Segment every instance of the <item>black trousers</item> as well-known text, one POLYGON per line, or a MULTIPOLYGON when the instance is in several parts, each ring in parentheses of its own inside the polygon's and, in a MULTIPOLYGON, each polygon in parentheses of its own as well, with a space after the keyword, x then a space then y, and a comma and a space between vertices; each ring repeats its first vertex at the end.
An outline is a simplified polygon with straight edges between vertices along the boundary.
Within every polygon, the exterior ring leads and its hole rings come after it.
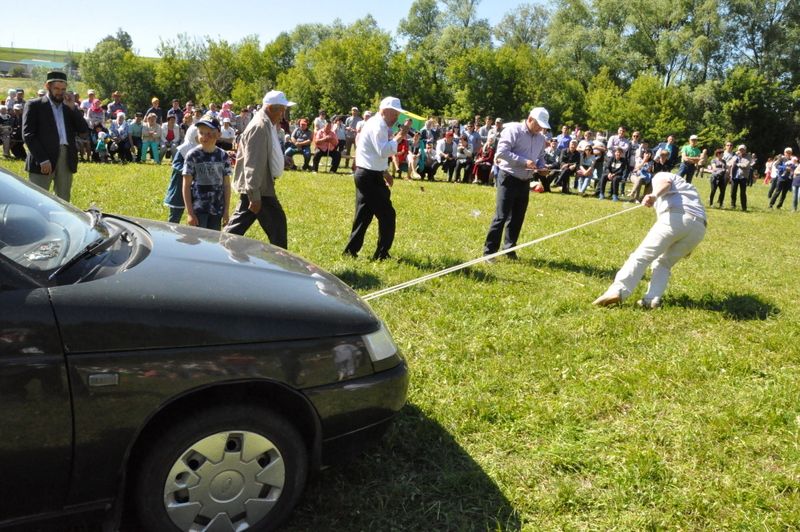
POLYGON ((471 170, 473 166, 473 159, 466 159, 464 160, 457 160, 455 168, 455 180, 458 182, 470 181, 471 174, 471 170), (463 177, 461 176, 463 171, 463 177))
POLYGON ((363 246, 365 234, 374 216, 378 221, 378 239, 376 248, 373 258, 378 259, 387 258, 394 239, 396 224, 396 214, 391 201, 391 192, 385 183, 382 171, 375 171, 357 167, 354 179, 356 189, 355 212, 351 233, 344 253, 356 256, 363 246))
POLYGON ((727 180, 725 175, 710 178, 711 186, 710 194, 709 205, 713 205, 714 201, 715 193, 719 190, 718 205, 722 207, 725 197, 726 190, 727 186, 727 180))
POLYGON ((731 201, 731 207, 735 209, 736 205, 737 187, 740 192, 740 201, 743 212, 747 210, 747 179, 736 179, 732 180, 731 201))
POLYGON ((288 245, 287 224, 286 216, 280 203, 276 197, 261 196, 261 210, 256 214, 249 210, 250 201, 246 194, 241 194, 239 203, 225 228, 224 232, 243 236, 253 223, 257 220, 267 236, 271 244, 286 249, 288 245))
POLYGON ((330 172, 335 173, 337 172, 341 157, 341 153, 336 150, 325 151, 321 150, 317 150, 313 157, 312 166, 312 170, 317 173, 319 164, 323 156, 329 156, 331 159, 330 172))
POLYGON ((570 178, 576 175, 576 170, 567 168, 563 168, 560 172, 556 180, 555 185, 561 187, 561 193, 568 193, 570 190, 570 178))
POLYGON ((136 151, 136 155, 135 162, 142 162, 142 137, 131 136, 132 144, 136 151))
POLYGON ((770 199, 770 208, 778 201, 777 207, 779 210, 782 206, 788 193, 791 189, 791 185, 792 181, 788 179, 779 180, 779 181, 770 199))
POLYGON ((447 173, 449 183, 453 178, 456 166, 456 159, 446 159, 441 162, 434 163, 434 166, 436 169, 441 168, 447 173))
POLYGON ((504 250, 516 246, 526 214, 530 193, 530 181, 519 179, 501 170, 497 178, 496 211, 487 234, 484 249, 484 255, 495 253, 499 250, 501 237, 505 226, 504 250))

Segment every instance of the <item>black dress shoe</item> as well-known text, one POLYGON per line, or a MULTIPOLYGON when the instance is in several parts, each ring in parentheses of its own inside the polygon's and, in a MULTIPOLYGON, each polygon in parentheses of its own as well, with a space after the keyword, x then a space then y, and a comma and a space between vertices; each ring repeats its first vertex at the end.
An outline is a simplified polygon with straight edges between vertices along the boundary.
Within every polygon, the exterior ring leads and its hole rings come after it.
POLYGON ((348 249, 345 249, 342 254, 343 257, 347 257, 356 258, 358 257, 357 253, 354 252, 348 249))

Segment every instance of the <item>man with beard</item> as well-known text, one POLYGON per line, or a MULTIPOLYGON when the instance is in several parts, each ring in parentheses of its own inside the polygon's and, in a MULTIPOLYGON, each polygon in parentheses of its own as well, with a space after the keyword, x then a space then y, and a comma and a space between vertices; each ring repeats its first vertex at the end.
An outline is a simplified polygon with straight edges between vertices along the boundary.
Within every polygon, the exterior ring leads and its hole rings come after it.
POLYGON ((48 72, 45 87, 48 93, 41 98, 30 100, 24 108, 22 122, 22 134, 29 151, 26 160, 25 168, 29 173, 29 181, 48 191, 53 182, 56 195, 68 202, 70 197, 73 175, 77 170, 78 156, 75 139, 76 134, 88 135, 88 127, 81 112, 77 109, 71 93, 67 93, 67 80, 65 72, 48 72))

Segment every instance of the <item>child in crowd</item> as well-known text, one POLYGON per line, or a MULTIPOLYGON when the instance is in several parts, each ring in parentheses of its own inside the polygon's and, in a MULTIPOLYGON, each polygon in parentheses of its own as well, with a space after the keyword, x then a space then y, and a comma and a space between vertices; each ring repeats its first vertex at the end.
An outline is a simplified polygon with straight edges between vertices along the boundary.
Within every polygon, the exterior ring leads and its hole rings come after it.
POLYGON ((149 150, 153 160, 156 164, 160 164, 159 144, 161 139, 161 128, 157 121, 157 117, 155 113, 148 113, 142 126, 142 148, 140 161, 145 162, 149 150))
POLYGON ((178 148, 175 155, 172 160, 172 170, 168 187, 163 204, 169 208, 168 222, 179 224, 185 209, 185 205, 182 192, 183 172, 186 154, 198 145, 198 128, 193 124, 186 131, 183 142, 178 148))
POLYGON ((97 140, 95 148, 99 162, 105 163, 109 162, 109 154, 108 147, 106 143, 107 134, 101 130, 97 135, 97 140))
POLYGON ((188 152, 185 158, 182 193, 187 213, 187 224, 219 231, 228 220, 231 187, 230 183, 231 167, 227 153, 215 145, 220 133, 220 122, 212 116, 205 115, 197 123, 199 145, 188 152))

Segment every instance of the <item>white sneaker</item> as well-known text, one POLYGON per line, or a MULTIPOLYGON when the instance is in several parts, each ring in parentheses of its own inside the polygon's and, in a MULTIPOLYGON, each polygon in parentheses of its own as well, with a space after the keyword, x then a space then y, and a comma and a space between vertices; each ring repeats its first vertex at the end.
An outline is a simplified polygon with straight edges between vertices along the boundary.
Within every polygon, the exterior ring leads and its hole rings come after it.
POLYGON ((659 296, 651 299, 641 299, 637 301, 637 306, 646 309, 654 309, 659 308, 662 304, 662 300, 659 296))

